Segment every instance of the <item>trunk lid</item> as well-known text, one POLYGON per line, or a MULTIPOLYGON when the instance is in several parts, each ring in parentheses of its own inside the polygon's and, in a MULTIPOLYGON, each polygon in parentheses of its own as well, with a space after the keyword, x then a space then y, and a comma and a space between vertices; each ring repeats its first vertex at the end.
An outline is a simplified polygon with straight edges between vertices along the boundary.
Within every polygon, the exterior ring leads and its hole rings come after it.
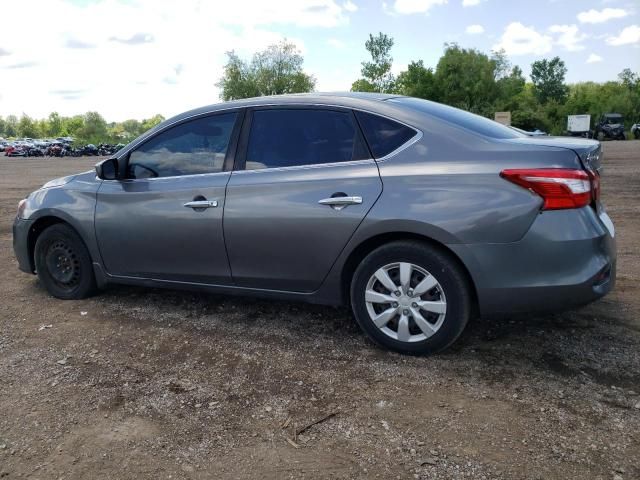
POLYGON ((581 138, 567 137, 526 137, 522 138, 513 138, 506 141, 516 144, 542 146, 560 148, 565 148, 574 151, 581 161, 585 169, 596 171, 601 174, 602 160, 602 154, 600 142, 593 140, 581 138))

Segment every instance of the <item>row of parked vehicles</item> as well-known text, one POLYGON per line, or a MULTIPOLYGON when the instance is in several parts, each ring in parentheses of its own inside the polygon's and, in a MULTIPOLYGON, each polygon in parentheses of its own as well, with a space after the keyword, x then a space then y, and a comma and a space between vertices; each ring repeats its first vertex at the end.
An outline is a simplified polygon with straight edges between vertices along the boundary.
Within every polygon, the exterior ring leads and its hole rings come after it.
POLYGON ((79 146, 74 146, 72 137, 61 137, 56 139, 38 139, 24 138, 9 142, 5 140, 0 139, 0 152, 4 152, 5 156, 14 157, 41 157, 45 156, 56 157, 61 157, 70 156, 74 157, 85 156, 104 156, 111 155, 126 145, 122 144, 100 144, 98 145, 90 144, 79 146))

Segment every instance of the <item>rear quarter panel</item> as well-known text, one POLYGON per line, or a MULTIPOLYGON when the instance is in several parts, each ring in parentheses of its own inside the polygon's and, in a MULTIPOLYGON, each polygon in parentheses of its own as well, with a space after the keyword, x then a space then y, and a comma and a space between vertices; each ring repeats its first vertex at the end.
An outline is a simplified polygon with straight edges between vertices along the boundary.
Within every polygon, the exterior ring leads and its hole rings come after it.
POLYGON ((396 155, 378 163, 383 184, 383 193, 363 224, 362 229, 376 229, 375 225, 393 219, 394 223, 419 223, 423 234, 443 243, 500 243, 513 242, 522 238, 539 212, 542 201, 540 197, 500 177, 500 171, 509 168, 581 168, 577 155, 569 149, 557 147, 512 143, 506 140, 493 140, 445 124, 435 125, 425 122, 422 126, 424 134, 420 141, 396 155))

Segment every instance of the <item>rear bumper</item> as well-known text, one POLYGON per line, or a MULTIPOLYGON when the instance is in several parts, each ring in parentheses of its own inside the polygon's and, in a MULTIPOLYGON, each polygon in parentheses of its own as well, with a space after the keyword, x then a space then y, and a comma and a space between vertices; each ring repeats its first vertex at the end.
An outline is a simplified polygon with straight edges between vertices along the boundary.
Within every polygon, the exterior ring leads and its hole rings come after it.
POLYGON ((456 252, 468 268, 476 287, 481 314, 555 311, 568 309, 589 303, 607 294, 615 287, 616 264, 616 245, 613 225, 606 213, 597 214, 591 207, 578 210, 543 211, 537 218, 528 232, 520 241, 506 244, 450 245, 451 249, 456 252))
POLYGON ((24 220, 16 218, 13 225, 13 245, 14 253, 19 265, 20 270, 27 273, 34 273, 35 269, 29 250, 28 240, 28 236, 32 223, 30 220, 24 220))

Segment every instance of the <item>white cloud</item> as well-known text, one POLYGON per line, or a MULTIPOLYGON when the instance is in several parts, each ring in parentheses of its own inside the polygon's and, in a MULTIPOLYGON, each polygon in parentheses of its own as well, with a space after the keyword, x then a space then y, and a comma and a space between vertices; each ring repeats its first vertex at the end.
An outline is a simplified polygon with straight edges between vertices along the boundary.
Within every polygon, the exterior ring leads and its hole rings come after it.
MULTIPOLYGON (((46 49, 39 35, 24 35, 24 22, 5 22, 0 30, 0 102, 4 115, 25 113, 40 118, 54 110, 66 116, 96 109, 111 121, 134 117, 148 117, 156 113, 174 114, 189 108, 217 102, 219 90, 213 85, 221 77, 226 51, 234 50, 244 58, 281 40, 284 36, 276 31, 283 26, 327 28, 347 25, 355 4, 341 0, 285 0, 274 2, 255 0, 239 0, 224 2, 138 0, 126 3, 119 0, 98 0, 81 6, 65 0, 22 0, 12 3, 11 14, 13 18, 29 18, 30 30, 47 33, 46 49)), ((303 52, 304 43, 289 37, 303 52)))
POLYGON ((579 51, 584 49, 586 47, 581 43, 588 38, 588 34, 579 33, 579 28, 575 25, 552 25, 549 29, 550 32, 560 34, 555 43, 559 45, 568 51, 579 51))
POLYGON ((394 9, 396 13, 402 14, 406 14, 425 13, 434 6, 447 4, 448 0, 396 0, 394 4, 394 9))
POLYGON ((603 58, 600 56, 596 54, 592 53, 592 55, 591 53, 586 61, 586 63, 590 64, 593 63, 598 63, 603 61, 603 58))
POLYGON ((617 46, 626 45, 640 43, 640 26, 636 25, 631 25, 631 26, 624 28, 621 33, 617 36, 612 36, 608 37, 606 41, 608 45, 617 46))
POLYGON ((345 47, 345 43, 342 41, 338 39, 334 38, 330 38, 327 40, 327 44, 335 48, 340 49, 344 48, 345 47))
POLYGON ((484 33, 485 30, 483 26, 478 24, 473 24, 475 25, 470 25, 466 27, 466 30, 465 30, 467 34, 480 34, 484 33))
POLYGON ((581 12, 577 15, 578 20, 582 23, 588 23, 592 24, 603 23, 608 21, 612 19, 623 18, 629 14, 626 10, 618 8, 605 8, 600 11, 593 9, 587 11, 581 12))
POLYGON ((493 46, 492 50, 497 51, 504 49, 508 55, 526 55, 530 54, 541 55, 550 52, 552 48, 553 40, 551 36, 542 34, 538 32, 532 27, 526 26, 519 22, 512 22, 506 28, 500 39, 499 43, 493 46))
POLYGON ((354 12, 358 10, 358 7, 352 1, 348 0, 343 4, 344 11, 345 10, 349 12, 354 12))
POLYGON ((480 4, 482 0, 463 0, 462 3, 462 5, 463 7, 476 6, 480 4))

